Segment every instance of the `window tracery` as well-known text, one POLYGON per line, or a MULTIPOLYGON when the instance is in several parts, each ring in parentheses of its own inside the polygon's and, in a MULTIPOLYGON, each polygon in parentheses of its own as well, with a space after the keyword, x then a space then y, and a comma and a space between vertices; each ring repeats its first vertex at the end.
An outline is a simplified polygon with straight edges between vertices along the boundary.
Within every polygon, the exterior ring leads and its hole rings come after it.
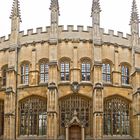
POLYGON ((47 119, 46 121, 47 117, 47 106, 46 99, 39 97, 33 96, 22 100, 19 104, 19 119, 20 125, 19 123, 20 131, 20 135, 46 135, 46 130, 47 124, 46 126, 47 119))
POLYGON ((114 97, 105 99, 104 104, 104 134, 107 135, 129 135, 130 133, 130 115, 129 102, 121 97, 117 96, 114 97))
POLYGON ((0 135, 1 137, 4 133, 4 101, 0 100, 0 135))
POLYGON ((80 121, 87 127, 89 126, 90 115, 91 111, 91 103, 90 99, 84 98, 84 97, 73 94, 73 95, 68 96, 63 98, 60 102, 59 106, 60 108, 60 112, 61 126, 64 127, 65 127, 66 123, 72 120, 72 119, 74 115, 74 111, 78 112, 77 113, 77 116, 80 121))

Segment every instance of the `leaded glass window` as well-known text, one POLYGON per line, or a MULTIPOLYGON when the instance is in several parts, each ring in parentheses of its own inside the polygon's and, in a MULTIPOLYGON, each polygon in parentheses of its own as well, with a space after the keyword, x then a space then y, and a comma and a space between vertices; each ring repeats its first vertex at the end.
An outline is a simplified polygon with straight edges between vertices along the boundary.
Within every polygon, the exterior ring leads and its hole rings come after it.
POLYGON ((22 64, 21 67, 21 84, 28 84, 29 82, 29 65, 27 64, 22 64))
POLYGON ((126 66, 122 65, 121 70, 121 78, 122 84, 129 84, 129 70, 128 66, 126 66))
POLYGON ((70 66, 69 62, 65 61, 62 61, 60 64, 60 75, 61 81, 69 81, 70 79, 70 73, 69 75, 70 71, 70 66))
POLYGON ((91 77, 90 79, 91 75, 90 77, 91 73, 91 67, 89 62, 85 61, 86 62, 82 62, 81 67, 81 75, 82 81, 90 81, 91 77))
POLYGON ((1 137, 4 133, 4 101, 0 100, 0 135, 1 137))
POLYGON ((111 82, 111 69, 110 64, 102 64, 102 78, 103 82, 111 82))
POLYGON ((40 65, 40 81, 41 83, 45 83, 48 82, 48 79, 49 67, 47 62, 41 62, 40 65))
POLYGON ((67 96, 63 98, 64 99, 60 101, 60 119, 61 119, 60 123, 61 127, 65 127, 65 124, 70 121, 71 121, 74 115, 74 111, 78 112, 77 113, 78 118, 83 124, 84 125, 87 127, 89 126, 90 119, 91 107, 91 103, 90 99, 85 98, 81 96, 73 95, 69 95, 71 96, 67 96))
POLYGON ((104 102, 104 134, 107 135, 129 135, 130 133, 130 113, 129 102, 121 97, 117 96, 113 96, 112 98, 110 97, 111 98, 106 98, 104 102))
POLYGON ((47 104, 46 99, 39 97, 35 96, 31 96, 31 97, 26 98, 22 100, 19 104, 19 114, 20 130, 20 135, 29 135, 27 136, 34 135, 46 135, 47 119, 47 104))

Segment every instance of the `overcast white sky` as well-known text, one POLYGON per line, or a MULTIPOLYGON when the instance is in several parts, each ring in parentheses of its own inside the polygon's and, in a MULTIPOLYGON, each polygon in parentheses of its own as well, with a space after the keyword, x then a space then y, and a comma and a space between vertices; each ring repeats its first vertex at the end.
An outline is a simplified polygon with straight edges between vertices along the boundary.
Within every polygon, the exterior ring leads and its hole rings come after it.
MULTIPOLYGON (((114 32, 121 31, 125 33, 130 33, 130 29, 129 25, 131 9, 132 4, 132 0, 100 0, 101 10, 102 8, 101 17, 101 27, 106 29, 104 30, 112 29, 116 31, 114 32)), ((84 25, 86 30, 86 26, 90 26, 92 25, 91 21, 92 21, 90 16, 91 12, 92 0, 59 0, 60 13, 59 22, 60 25, 65 25, 65 29, 67 24, 68 25, 76 25, 74 26, 80 25, 84 25)), ((49 26, 50 24, 50 11, 49 9, 51 0, 20 0, 21 11, 22 21, 21 26, 21 30, 26 30, 32 28, 42 27, 49 26)), ((10 33, 10 27, 11 25, 9 17, 10 16, 13 0, 0 0, 0 36, 2 36, 6 35, 10 33)), ((137 1, 137 6, 140 14, 140 0, 135 0, 137 1)))

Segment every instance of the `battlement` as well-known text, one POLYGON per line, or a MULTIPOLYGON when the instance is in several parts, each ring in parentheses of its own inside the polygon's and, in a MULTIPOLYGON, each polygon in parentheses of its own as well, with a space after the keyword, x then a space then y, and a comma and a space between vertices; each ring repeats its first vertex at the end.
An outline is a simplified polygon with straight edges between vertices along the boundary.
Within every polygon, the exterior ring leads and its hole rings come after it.
MULTIPOLYGON (((59 39, 61 40, 70 39, 91 40, 93 39, 92 35, 93 31, 92 33, 93 28, 89 26, 85 27, 81 25, 73 26, 75 25, 67 25, 66 28, 62 25, 61 25, 57 27, 59 28, 58 29, 59 39)), ((51 28, 50 26, 46 26, 45 28, 39 27, 35 29, 29 29, 26 31, 20 31, 19 33, 19 37, 21 44, 29 43, 33 42, 48 41, 50 36, 51 28)), ((130 34, 126 34, 126 36, 124 36, 123 32, 118 31, 115 35, 115 30, 111 30, 109 29, 106 33, 105 30, 102 28, 100 28, 100 30, 102 42, 107 42, 113 44, 117 44, 121 46, 130 46, 131 36, 130 34)), ((5 49, 5 45, 5 44, 8 46, 10 43, 10 38, 12 36, 8 35, 8 38, 4 36, 0 38, 0 43, 2 47, 3 45, 5 49), (5 43, 4 45, 1 43, 5 43), (7 43, 4 42, 9 42, 9 43, 7 43)))

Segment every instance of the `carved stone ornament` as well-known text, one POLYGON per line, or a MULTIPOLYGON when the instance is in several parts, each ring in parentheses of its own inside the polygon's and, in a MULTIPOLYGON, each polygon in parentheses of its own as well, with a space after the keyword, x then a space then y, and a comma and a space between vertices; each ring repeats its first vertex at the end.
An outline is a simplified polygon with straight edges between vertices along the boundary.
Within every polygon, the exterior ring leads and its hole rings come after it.
POLYGON ((73 93, 78 93, 79 89, 79 85, 78 82, 73 82, 71 86, 71 91, 72 89, 73 93))

